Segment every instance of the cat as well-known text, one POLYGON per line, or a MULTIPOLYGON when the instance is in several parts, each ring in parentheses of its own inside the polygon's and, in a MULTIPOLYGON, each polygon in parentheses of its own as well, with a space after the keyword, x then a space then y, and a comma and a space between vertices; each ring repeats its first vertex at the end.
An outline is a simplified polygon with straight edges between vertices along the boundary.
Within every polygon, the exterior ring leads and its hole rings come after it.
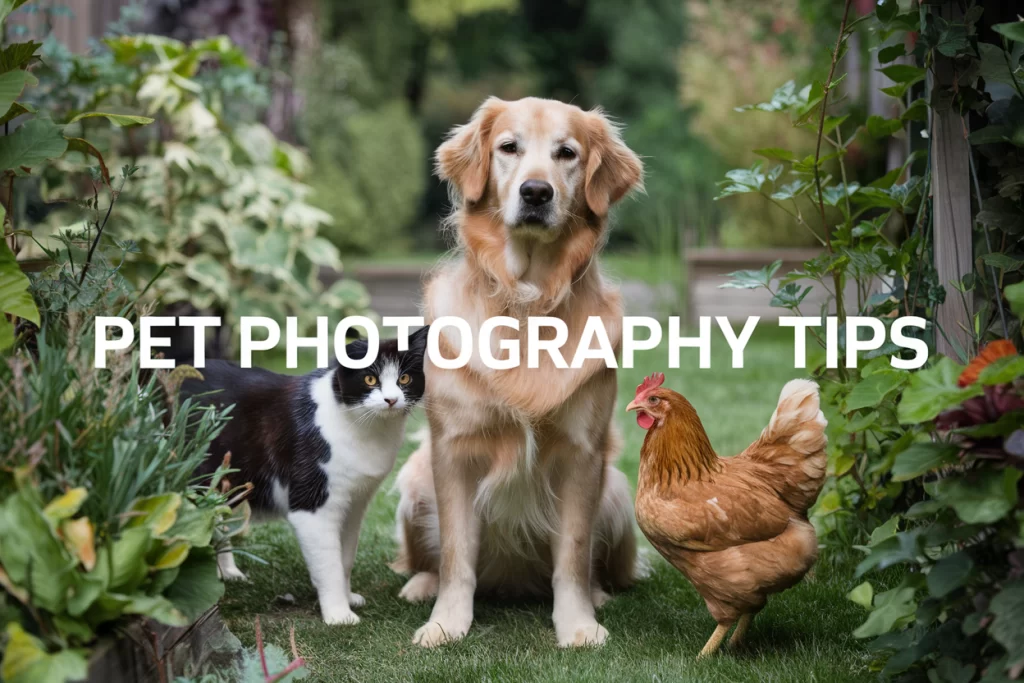
MULTIPOLYGON (((381 340, 377 360, 365 369, 352 369, 337 365, 302 376, 287 376, 258 368, 244 369, 226 361, 210 360, 201 371, 203 378, 184 381, 180 397, 222 407, 234 404, 227 424, 211 446, 209 454, 197 474, 212 474, 230 451, 230 468, 239 470, 227 476, 234 486, 250 481, 253 487, 247 498, 255 514, 284 516, 293 528, 319 599, 322 617, 327 624, 357 624, 360 618, 351 610, 364 605, 364 598, 351 590, 351 576, 361 524, 366 508, 384 478, 391 472, 404 439, 406 417, 423 397, 425 386, 423 364, 428 328, 424 327, 409 335, 408 351, 399 352, 397 340, 381 340)), ((245 579, 229 549, 218 554, 218 565, 223 579, 245 579)), ((348 356, 355 361, 366 357, 367 343, 359 339, 346 345, 348 356)))

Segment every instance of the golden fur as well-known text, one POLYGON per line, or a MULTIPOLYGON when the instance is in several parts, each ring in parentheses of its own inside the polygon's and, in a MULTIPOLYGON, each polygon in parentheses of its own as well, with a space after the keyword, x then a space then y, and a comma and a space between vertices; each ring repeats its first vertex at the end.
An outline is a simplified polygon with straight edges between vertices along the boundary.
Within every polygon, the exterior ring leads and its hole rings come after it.
MULTIPOLYGON (((520 321, 520 331, 499 327, 493 336, 492 354, 500 360, 508 354, 498 346, 500 339, 519 339, 521 364, 514 369, 494 370, 484 365, 476 348, 466 367, 449 371, 427 363, 427 415, 431 434, 399 472, 398 570, 414 574, 401 594, 413 602, 438 596, 429 622, 416 632, 414 642, 428 647, 463 637, 471 624, 473 592, 553 594, 556 635, 561 646, 600 644, 608 635, 595 619, 594 608, 608 598, 600 587, 622 588, 634 580, 636 555, 629 487, 625 476, 613 466, 620 443, 612 424, 617 375, 600 360, 589 360, 579 369, 557 368, 548 353, 541 354, 539 368, 527 368, 527 317, 554 316, 565 322, 570 333, 562 351, 567 361, 572 359, 589 316, 600 316, 616 351, 620 346, 622 309, 619 293, 604 281, 595 259, 606 236, 608 207, 641 184, 642 166, 604 115, 553 101, 529 98, 512 103, 491 98, 437 150, 437 173, 451 184, 456 209, 451 219, 461 245, 457 257, 439 268, 425 288, 425 312, 428 323, 444 316, 462 317, 476 333, 488 317, 507 316, 520 321), (519 188, 525 180, 542 180, 554 187, 546 225, 517 224, 519 188)), ((458 356, 460 336, 449 327, 439 337, 444 357, 458 356)))

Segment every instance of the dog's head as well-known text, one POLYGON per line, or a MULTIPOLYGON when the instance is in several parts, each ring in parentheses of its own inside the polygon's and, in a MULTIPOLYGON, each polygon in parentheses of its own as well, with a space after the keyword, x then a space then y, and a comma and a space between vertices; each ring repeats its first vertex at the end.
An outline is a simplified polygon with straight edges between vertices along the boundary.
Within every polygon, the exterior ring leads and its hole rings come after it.
POLYGON ((448 139, 437 149, 437 175, 450 183, 463 210, 490 214, 512 235, 548 242, 555 241, 572 219, 601 224, 611 205, 642 184, 643 167, 639 159, 623 142, 616 127, 598 110, 586 112, 577 107, 552 100, 530 98, 509 102, 491 97, 475 113, 469 123, 455 128, 448 139))

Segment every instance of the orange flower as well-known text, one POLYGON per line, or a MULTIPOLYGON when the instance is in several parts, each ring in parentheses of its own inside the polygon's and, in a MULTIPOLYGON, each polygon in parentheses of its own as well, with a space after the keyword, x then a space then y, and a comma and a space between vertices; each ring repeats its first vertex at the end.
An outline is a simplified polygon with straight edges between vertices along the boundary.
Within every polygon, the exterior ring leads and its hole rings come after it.
POLYGON ((968 365, 961 374, 958 380, 958 386, 966 387, 977 382, 980 374, 985 368, 999 358, 1017 355, 1016 348, 1011 341, 1003 339, 988 343, 978 355, 968 365))

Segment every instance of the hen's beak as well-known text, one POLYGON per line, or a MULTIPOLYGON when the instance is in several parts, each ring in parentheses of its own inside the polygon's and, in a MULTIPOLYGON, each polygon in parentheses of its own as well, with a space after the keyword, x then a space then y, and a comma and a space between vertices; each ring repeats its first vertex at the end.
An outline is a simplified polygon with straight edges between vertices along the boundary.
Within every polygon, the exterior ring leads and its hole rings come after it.
POLYGON ((628 412, 636 410, 640 410, 642 407, 638 401, 634 400, 629 403, 626 407, 626 412, 628 412))

